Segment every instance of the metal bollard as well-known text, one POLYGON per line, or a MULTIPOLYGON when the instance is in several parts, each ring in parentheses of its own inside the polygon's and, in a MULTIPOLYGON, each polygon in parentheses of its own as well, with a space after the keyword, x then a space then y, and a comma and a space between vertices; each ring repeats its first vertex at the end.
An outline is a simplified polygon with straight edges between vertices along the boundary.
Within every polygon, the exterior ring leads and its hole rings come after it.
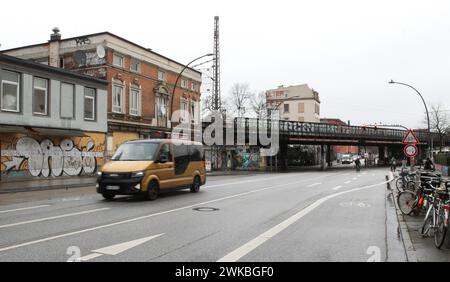
POLYGON ((388 190, 392 190, 390 183, 392 181, 389 180, 389 176, 387 175, 385 176, 387 183, 387 188, 388 190))

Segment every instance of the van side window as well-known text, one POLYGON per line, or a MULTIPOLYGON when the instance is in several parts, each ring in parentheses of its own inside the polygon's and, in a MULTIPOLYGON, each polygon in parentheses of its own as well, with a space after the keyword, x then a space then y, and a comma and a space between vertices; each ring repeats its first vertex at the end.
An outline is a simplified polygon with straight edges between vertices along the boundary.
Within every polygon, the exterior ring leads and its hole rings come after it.
POLYGON ((195 146, 190 146, 190 160, 193 161, 200 161, 204 160, 203 150, 202 146, 198 145, 193 145, 195 146))
POLYGON ((167 158, 171 163, 172 159, 172 154, 170 149, 170 145, 168 144, 163 144, 161 148, 160 154, 160 158, 162 156, 167 156, 167 158))
POLYGON ((183 174, 186 170, 189 164, 190 160, 188 145, 180 144, 178 145, 174 145, 175 161, 175 173, 176 175, 183 174))

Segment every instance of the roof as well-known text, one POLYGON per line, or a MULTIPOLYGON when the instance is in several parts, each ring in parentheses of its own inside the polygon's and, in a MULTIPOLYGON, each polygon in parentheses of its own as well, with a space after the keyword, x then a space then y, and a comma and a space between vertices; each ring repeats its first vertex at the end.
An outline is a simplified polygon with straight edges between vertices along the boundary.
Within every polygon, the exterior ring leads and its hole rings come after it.
POLYGON ((336 125, 347 125, 347 123, 346 123, 340 119, 338 118, 321 118, 320 121, 322 123, 324 123, 336 125))
POLYGON ((0 53, 0 62, 4 62, 31 68, 52 73, 54 73, 72 77, 75 78, 101 84, 106 86, 108 85, 108 81, 81 74, 79 73, 56 67, 54 67, 35 62, 30 60, 26 60, 11 56, 0 53))
MULTIPOLYGON (((104 35, 108 35, 116 38, 130 44, 143 50, 147 52, 152 53, 163 58, 180 65, 184 67, 185 65, 178 62, 165 56, 151 50, 151 49, 143 47, 143 46, 130 41, 122 37, 116 35, 107 31, 103 32, 102 32, 84 35, 68 38, 62 39, 59 41, 67 41, 82 37, 88 37, 104 35)), ((48 41, 44 43, 36 44, 19 47, 14 48, 0 51, 1 52, 6 52, 18 50, 27 48, 40 46, 46 44, 48 44, 48 41)), ((196 70, 189 67, 186 68, 188 69, 195 72, 199 74, 201 74, 201 72, 196 70)))

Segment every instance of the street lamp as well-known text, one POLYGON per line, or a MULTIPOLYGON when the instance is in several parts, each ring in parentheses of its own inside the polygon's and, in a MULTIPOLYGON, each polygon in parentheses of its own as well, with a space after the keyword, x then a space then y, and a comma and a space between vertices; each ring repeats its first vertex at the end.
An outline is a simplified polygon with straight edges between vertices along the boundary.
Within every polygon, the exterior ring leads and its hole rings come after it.
POLYGON ((391 84, 397 84, 406 86, 414 90, 420 97, 424 105, 426 111, 428 128, 428 139, 429 137, 428 145, 429 153, 428 151, 428 155, 431 159, 432 157, 432 144, 431 146, 432 140, 430 126, 430 121, 428 109, 425 101, 423 97, 419 91, 417 89, 410 85, 405 83, 397 82, 396 82, 392 80, 388 83, 391 84))
POLYGON ((186 64, 178 75, 175 82, 172 93, 170 107, 170 113, 171 129, 172 127, 172 122, 173 106, 173 102, 175 94, 175 91, 179 80, 182 74, 189 66, 191 64, 198 60, 199 60, 205 57, 214 56, 214 54, 210 53, 207 54, 199 57, 198 57, 186 64))

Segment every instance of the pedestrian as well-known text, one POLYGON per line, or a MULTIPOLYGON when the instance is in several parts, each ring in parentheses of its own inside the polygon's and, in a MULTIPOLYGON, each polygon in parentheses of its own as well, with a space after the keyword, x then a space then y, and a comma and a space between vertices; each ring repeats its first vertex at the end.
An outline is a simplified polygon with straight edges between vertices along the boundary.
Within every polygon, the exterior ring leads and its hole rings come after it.
POLYGON ((356 169, 358 172, 360 171, 361 163, 360 159, 358 157, 355 161, 356 169))
POLYGON ((425 162, 424 169, 427 170, 435 170, 435 167, 433 163, 430 158, 427 158, 425 162))
POLYGON ((393 156, 391 160, 391 171, 393 171, 393 173, 396 169, 396 160, 394 156, 393 156))

